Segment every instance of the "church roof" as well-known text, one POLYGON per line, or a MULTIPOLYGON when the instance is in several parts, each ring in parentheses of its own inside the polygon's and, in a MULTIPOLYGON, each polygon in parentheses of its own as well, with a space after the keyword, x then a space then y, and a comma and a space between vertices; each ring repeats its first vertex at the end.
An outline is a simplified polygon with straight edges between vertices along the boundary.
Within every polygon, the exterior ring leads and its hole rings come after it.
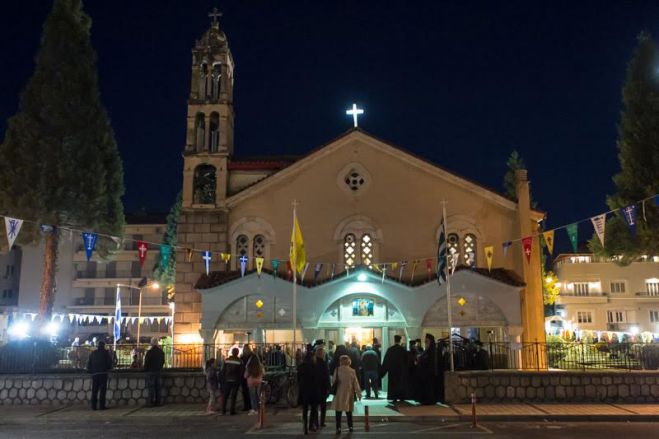
MULTIPOLYGON (((463 266, 457 266, 456 272, 464 270, 515 287, 524 287, 525 284, 514 271, 501 268, 493 268, 490 272, 485 268, 474 268, 463 266)), ((203 290, 214 288, 232 282, 241 278, 241 272, 237 271, 218 271, 212 272, 208 275, 202 274, 195 285, 195 289, 203 290)), ((411 287, 417 287, 437 280, 437 275, 433 272, 430 277, 420 271, 414 282, 407 280, 400 281, 398 276, 393 276, 386 273, 385 278, 390 281, 411 287)), ((346 277, 346 271, 339 273, 333 278, 329 278, 316 281, 313 280, 313 275, 310 275, 300 284, 308 288, 314 288, 329 282, 338 280, 342 277, 346 277)), ((365 266, 359 266, 350 271, 354 274, 359 271, 369 271, 377 276, 382 276, 381 272, 375 270, 365 266)), ((261 276, 273 276, 273 271, 264 267, 261 276)), ((245 271, 245 276, 256 275, 256 269, 245 271)), ((291 282, 293 281, 286 276, 281 276, 279 272, 277 278, 291 282)))
MULTIPOLYGON (((234 204, 245 198, 257 193, 278 177, 282 177, 286 174, 294 172, 296 168, 303 166, 305 162, 311 161, 314 156, 323 150, 350 136, 359 135, 374 140, 375 144, 385 148, 389 148, 410 158, 418 165, 438 171, 446 177, 451 177, 455 181, 473 190, 486 191, 495 201, 509 208, 516 209, 516 203, 499 192, 480 183, 460 175, 402 147, 377 137, 357 127, 349 130, 332 140, 312 150, 306 154, 297 158, 293 156, 285 156, 285 160, 280 155, 268 158, 263 157, 258 160, 261 164, 238 161, 234 162, 238 168, 252 166, 252 170, 274 169, 275 172, 231 195, 227 201, 229 205, 234 204), (273 166, 277 161, 283 166, 278 169, 273 166), (263 167, 259 168, 256 166, 266 166, 267 161, 269 168, 263 167), (288 163, 284 166, 284 161, 288 163)), ((540 220, 544 216, 544 212, 533 208, 533 211, 540 220)))

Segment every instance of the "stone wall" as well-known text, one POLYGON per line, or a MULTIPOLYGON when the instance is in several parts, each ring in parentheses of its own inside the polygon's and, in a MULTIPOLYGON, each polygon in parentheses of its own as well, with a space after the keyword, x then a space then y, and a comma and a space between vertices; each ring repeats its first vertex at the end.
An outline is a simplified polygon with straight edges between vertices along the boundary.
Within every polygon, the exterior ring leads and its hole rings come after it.
POLYGON ((659 372, 635 371, 618 372, 614 371, 581 372, 575 371, 470 371, 445 374, 445 394, 447 403, 469 403, 472 391, 479 402, 595 402, 659 403, 659 372))
MULTIPOLYGON (((90 400, 91 390, 91 379, 89 374, 45 374, 43 375, 0 375, 0 405, 41 405, 86 404, 90 400)), ((205 376, 202 372, 162 372, 162 394, 164 403, 204 403, 208 401, 208 395, 205 376)), ((110 374, 107 393, 108 406, 127 405, 141 405, 146 403, 147 391, 144 373, 134 372, 116 372, 110 374)))

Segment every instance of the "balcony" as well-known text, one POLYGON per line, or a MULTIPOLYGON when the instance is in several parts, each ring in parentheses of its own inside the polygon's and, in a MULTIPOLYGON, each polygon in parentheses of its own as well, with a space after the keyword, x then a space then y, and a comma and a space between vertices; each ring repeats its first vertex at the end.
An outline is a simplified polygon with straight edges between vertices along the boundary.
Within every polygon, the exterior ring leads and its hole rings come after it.
POLYGON ((557 302, 559 304, 587 304, 585 303, 594 304, 601 304, 608 303, 609 292, 599 292, 577 293, 573 291, 566 291, 564 292, 560 292, 557 302))
POLYGON ((631 328, 634 327, 638 329, 640 324, 636 323, 627 323, 619 322, 617 323, 607 323, 607 330, 611 331, 615 331, 630 332, 631 328))
MULTIPOLYGON (((89 297, 75 298, 74 301, 73 306, 96 306, 115 307, 115 297, 110 297, 100 296, 98 297, 89 297)), ((142 299, 142 306, 166 306, 168 303, 166 294, 159 296, 149 295, 143 294, 142 299)), ((121 301, 122 307, 129 306, 139 306, 139 294, 121 294, 121 301)))
POLYGON ((141 271, 123 270, 118 271, 101 273, 96 272, 76 271, 76 280, 85 280, 108 279, 140 279, 142 276, 141 271))

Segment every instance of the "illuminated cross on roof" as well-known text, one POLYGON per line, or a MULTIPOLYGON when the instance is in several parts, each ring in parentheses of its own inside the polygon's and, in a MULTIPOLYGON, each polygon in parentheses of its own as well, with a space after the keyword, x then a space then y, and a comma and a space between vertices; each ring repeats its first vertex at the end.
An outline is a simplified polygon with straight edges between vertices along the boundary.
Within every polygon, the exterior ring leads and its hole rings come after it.
POLYGON ((218 23, 218 18, 222 16, 223 14, 219 11, 217 7, 215 7, 208 15, 212 20, 212 24, 215 25, 219 24, 218 23))
POLYGON ((358 127, 358 115, 360 115, 364 114, 364 110, 363 109, 359 109, 356 104, 353 103, 352 108, 346 111, 347 116, 348 115, 352 115, 353 117, 354 127, 358 127))

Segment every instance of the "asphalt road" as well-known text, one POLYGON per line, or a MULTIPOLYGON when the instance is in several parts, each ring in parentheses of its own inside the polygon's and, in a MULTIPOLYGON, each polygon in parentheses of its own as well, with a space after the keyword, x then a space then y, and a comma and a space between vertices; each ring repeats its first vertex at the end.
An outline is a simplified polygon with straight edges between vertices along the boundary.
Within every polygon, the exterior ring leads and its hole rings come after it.
MULTIPOLYGON (((57 421, 41 423, 0 424, 0 438, 46 438, 50 439, 107 438, 168 438, 185 439, 254 437, 268 438, 303 437, 301 424, 290 422, 267 426, 263 431, 253 428, 252 419, 225 417, 193 419, 171 419, 136 418, 128 420, 112 420, 93 423, 86 421, 57 421)), ((659 423, 561 423, 557 422, 529 423, 525 422, 485 423, 474 429, 467 423, 435 423, 391 422, 371 424, 371 432, 364 432, 364 425, 356 425, 353 435, 347 434, 345 424, 342 436, 358 439, 372 437, 401 439, 401 435, 412 436, 405 439, 424 438, 493 438, 553 439, 562 438, 595 439, 625 437, 637 439, 659 438, 659 423)), ((308 437, 332 438, 336 435, 332 424, 321 431, 308 437)))

